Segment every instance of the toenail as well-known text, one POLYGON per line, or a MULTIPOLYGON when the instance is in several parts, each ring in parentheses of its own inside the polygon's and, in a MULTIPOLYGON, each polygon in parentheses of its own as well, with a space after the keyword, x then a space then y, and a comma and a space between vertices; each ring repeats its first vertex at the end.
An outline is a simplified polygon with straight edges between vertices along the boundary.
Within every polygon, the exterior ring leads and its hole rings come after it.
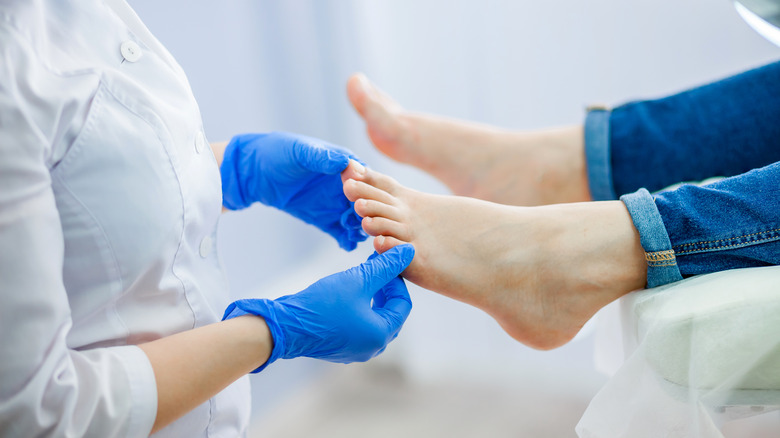
POLYGON ((352 160, 353 162, 353 167, 356 172, 361 175, 364 175, 366 172, 366 168, 360 163, 356 161, 352 160))
POLYGON ((358 80, 359 84, 363 91, 367 94, 369 94, 373 92, 373 88, 370 83, 370 82, 366 76, 361 73, 362 74, 358 74, 358 80))

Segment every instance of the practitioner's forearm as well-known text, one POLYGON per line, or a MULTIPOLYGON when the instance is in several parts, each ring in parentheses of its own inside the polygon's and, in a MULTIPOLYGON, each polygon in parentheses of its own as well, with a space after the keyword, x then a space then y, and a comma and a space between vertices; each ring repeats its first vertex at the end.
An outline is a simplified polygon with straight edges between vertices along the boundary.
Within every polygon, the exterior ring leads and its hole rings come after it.
MULTIPOLYGON (((212 150, 216 160, 218 168, 219 166, 220 168, 224 157, 225 150, 229 142, 227 141, 223 141, 219 142, 214 142, 210 144, 212 150)), ((223 213, 229 211, 223 206, 222 211, 223 213)))
POLYGON ((238 379, 263 364, 269 358, 273 343, 268 327, 263 319, 255 316, 242 316, 173 335, 138 346, 147 354, 155 374, 158 398, 158 409, 153 431, 157 431, 164 427, 207 400, 238 379))
POLYGON ((213 152, 217 162, 217 165, 220 166, 223 160, 225 150, 229 142, 227 141, 223 141, 219 142, 214 142, 210 144, 210 146, 213 152))

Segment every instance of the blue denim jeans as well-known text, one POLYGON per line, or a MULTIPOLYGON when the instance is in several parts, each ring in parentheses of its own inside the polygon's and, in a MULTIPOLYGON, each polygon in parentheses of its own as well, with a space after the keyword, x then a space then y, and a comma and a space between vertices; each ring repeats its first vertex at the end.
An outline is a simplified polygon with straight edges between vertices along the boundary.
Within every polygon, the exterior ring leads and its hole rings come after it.
POLYGON ((738 268, 763 266, 780 264, 780 63, 774 63, 721 81, 661 99, 628 103, 612 110, 598 109, 589 111, 585 124, 585 142, 590 188, 594 200, 621 199, 626 205, 639 232, 648 264, 647 287, 653 287, 679 280, 687 276, 738 268), (684 184, 674 189, 658 191, 679 182, 696 182, 713 177, 725 177, 718 182, 702 185, 684 184))

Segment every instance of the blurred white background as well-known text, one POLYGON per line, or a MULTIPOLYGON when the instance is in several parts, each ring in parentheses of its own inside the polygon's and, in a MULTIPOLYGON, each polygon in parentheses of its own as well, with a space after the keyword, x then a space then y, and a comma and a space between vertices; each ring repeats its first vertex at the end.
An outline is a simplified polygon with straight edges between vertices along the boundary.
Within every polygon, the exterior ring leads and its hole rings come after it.
MULTIPOLYGON (((382 157, 369 144, 361 121, 351 110, 343 90, 350 73, 361 70, 407 108, 524 130, 582 122, 586 105, 593 103, 615 104, 631 99, 657 97, 720 78, 780 58, 780 50, 756 35, 739 19, 729 0, 666 0, 644 1, 594 0, 239 0, 216 2, 174 0, 129 0, 143 20, 184 67, 201 108, 210 140, 228 139, 236 133, 284 130, 315 136, 351 148, 370 165, 419 190, 446 193, 444 186, 425 174, 382 157)), ((587 330, 573 343, 551 352, 537 352, 512 341, 489 317, 474 309, 413 286, 414 310, 399 338, 374 365, 399 372, 411 393, 420 388, 486 388, 484 403, 505 406, 507 411, 540 422, 554 423, 558 410, 571 410, 558 426, 570 431, 586 402, 606 379, 593 370, 593 334, 587 330), (500 395, 501 391, 526 394, 531 403, 540 399, 541 412, 532 413, 500 395)), ((372 251, 368 242, 347 255, 328 236, 275 210, 256 205, 246 212, 225 214, 220 225, 219 250, 235 297, 273 297, 296 292, 321 277, 359 263, 372 251)), ((362 365, 337 366, 306 359, 279 362, 253 378, 254 431, 265 431, 301 400, 335 389, 322 386, 322 379, 345 370, 363 370, 362 365)), ((444 428, 433 425, 424 436, 444 436, 444 428)), ((331 424, 331 435, 322 428, 317 436, 339 436, 331 424)), ((451 397, 465 397, 464 393, 452 392, 451 397)), ((364 436, 385 436, 367 431, 364 436)))

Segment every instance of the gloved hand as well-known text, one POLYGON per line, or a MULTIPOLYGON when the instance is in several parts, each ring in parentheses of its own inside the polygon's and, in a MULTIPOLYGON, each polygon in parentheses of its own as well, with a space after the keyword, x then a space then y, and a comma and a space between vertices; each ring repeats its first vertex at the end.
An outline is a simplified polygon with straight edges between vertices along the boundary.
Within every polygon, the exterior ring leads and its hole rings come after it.
POLYGON ((235 301, 226 308, 223 320, 249 314, 257 315, 264 318, 272 334, 274 346, 268 361, 253 372, 258 372, 279 358, 290 359, 303 356, 341 363, 366 361, 382 352, 397 335, 411 310, 412 304, 404 281, 399 275, 409 264, 415 255, 413 245, 405 244, 391 249, 380 255, 375 254, 364 263, 345 271, 323 278, 297 294, 284 296, 275 300, 261 299, 248 299, 235 301))
POLYGON ((313 138, 282 132, 273 132, 266 134, 245 134, 234 137, 227 146, 221 167, 223 205, 230 210, 242 209, 256 201, 277 208, 321 229, 335 238, 343 249, 351 250, 368 237, 361 227, 361 219, 355 212, 352 203, 344 196, 340 174, 347 167, 349 158, 358 160, 350 151, 313 138))

